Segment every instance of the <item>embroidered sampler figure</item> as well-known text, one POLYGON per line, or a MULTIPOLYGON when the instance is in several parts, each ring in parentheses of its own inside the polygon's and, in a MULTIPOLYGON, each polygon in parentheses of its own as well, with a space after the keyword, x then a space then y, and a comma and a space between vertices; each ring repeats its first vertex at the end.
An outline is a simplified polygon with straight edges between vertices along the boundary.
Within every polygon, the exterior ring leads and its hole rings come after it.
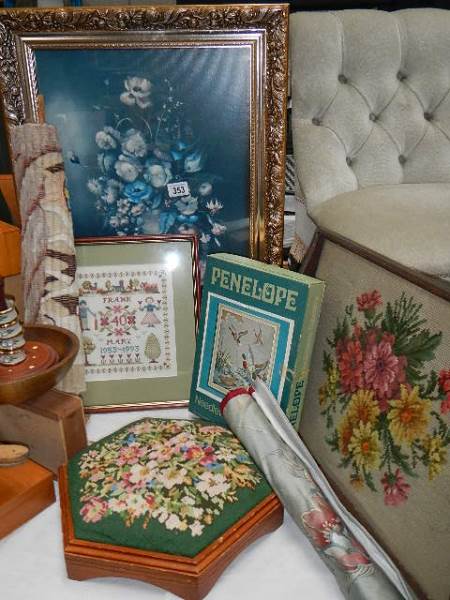
POLYGON ((80 319, 83 332, 89 331, 89 335, 83 335, 82 343, 85 355, 86 381, 99 381, 159 377, 174 377, 177 373, 175 342, 175 322, 174 318, 172 274, 163 263, 152 265, 132 265, 79 267, 77 277, 80 299, 80 319), (94 329, 89 323, 94 317, 94 329))
POLYGON ((151 296, 145 299, 145 304, 139 307, 141 311, 146 311, 144 317, 141 321, 141 325, 146 325, 149 327, 154 327, 162 322, 160 320, 155 313, 156 310, 160 310, 160 304, 159 302, 155 304, 154 300, 151 296))
POLYGON ((89 313, 94 319, 94 328, 97 329, 96 313, 90 310, 85 300, 81 300, 79 303, 79 314, 81 327, 82 331, 90 331, 89 322, 89 313))

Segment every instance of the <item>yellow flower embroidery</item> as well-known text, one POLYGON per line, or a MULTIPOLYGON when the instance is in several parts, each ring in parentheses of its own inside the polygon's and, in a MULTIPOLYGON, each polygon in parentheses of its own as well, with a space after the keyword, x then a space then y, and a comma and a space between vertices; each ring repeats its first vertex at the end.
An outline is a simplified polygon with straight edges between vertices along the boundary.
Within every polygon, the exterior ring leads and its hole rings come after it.
POLYGON ((358 426, 354 428, 348 447, 349 452, 353 455, 354 460, 357 467, 369 470, 378 468, 380 461, 380 449, 379 440, 377 432, 372 430, 370 423, 360 423, 358 426))
POLYGON ((360 422, 365 423, 375 424, 380 413, 378 403, 374 398, 374 392, 362 389, 351 396, 351 400, 348 407, 347 414, 350 421, 357 426, 360 422))
POLYGON ((325 383, 319 387, 319 404, 322 406, 326 403, 327 399, 327 384, 325 383))
POLYGON ((427 451, 427 457, 429 462, 428 471, 429 480, 431 480, 438 475, 439 475, 447 461, 447 452, 445 447, 443 447, 443 439, 439 436, 434 436, 432 437, 428 436, 424 441, 424 446, 427 451))
POLYGON ((431 401, 427 399, 421 399, 419 395, 419 389, 416 385, 410 393, 405 385, 400 385, 400 392, 401 396, 399 400, 393 400, 389 402, 391 408, 388 414, 389 424, 389 428, 395 440, 399 443, 405 442, 410 444, 416 439, 422 438, 425 434, 429 419, 429 413, 431 409, 431 401))
POLYGON ((359 425, 368 423, 371 426, 375 424, 380 413, 378 403, 373 398, 373 392, 365 390, 360 390, 352 395, 348 410, 345 416, 340 422, 338 426, 338 440, 340 452, 345 456, 349 454, 349 444, 355 430, 359 425))
POLYGON ((333 364, 333 365, 329 371, 328 375, 329 383, 335 386, 339 380, 339 372, 335 364, 333 364))
POLYGON ((336 366, 334 364, 327 372, 327 381, 319 387, 319 401, 320 405, 324 405, 328 399, 332 403, 336 402, 337 398, 337 384, 339 380, 339 372, 336 366))

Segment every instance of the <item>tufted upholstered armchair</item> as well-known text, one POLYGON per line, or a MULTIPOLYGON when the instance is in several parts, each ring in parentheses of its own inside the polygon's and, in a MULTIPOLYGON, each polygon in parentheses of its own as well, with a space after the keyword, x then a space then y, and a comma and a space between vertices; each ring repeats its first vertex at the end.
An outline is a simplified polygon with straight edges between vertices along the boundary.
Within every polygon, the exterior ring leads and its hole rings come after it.
POLYGON ((449 446, 445 446, 450 427, 450 286, 450 263, 450 10, 415 9, 391 13, 365 10, 294 14, 291 18, 291 69, 293 146, 299 185, 309 214, 321 231, 301 269, 327 282, 310 368, 299 433, 341 498, 387 550, 421 599, 448 600, 450 567, 448 499, 450 495, 449 446))
POLYGON ((400 264, 435 276, 450 278, 450 11, 434 9, 411 9, 391 13, 373 10, 296 13, 291 16, 291 65, 293 142, 299 186, 310 216, 318 227, 331 231, 392 259, 400 264))

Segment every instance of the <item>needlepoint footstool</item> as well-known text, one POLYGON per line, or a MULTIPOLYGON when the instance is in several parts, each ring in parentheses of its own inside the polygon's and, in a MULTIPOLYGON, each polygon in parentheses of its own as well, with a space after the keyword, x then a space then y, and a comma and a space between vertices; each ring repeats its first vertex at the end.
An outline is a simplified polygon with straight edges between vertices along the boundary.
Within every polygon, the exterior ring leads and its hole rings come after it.
POLYGON ((143 580, 170 591, 188 600, 199 600, 205 596, 225 568, 237 554, 258 537, 279 527, 283 520, 283 507, 267 482, 237 438, 227 429, 201 421, 147 418, 131 424, 94 444, 72 458, 60 471, 59 479, 65 556, 68 575, 71 579, 82 580, 97 577, 117 576, 143 580))

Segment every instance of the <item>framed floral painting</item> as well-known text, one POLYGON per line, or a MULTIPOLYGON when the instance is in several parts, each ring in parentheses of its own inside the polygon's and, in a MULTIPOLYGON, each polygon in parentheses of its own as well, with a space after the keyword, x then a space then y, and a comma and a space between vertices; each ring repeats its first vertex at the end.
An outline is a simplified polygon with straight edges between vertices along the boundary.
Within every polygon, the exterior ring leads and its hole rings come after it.
POLYGON ((86 390, 83 399, 87 412, 138 409, 145 407, 173 407, 186 405, 189 394, 195 348, 195 339, 198 322, 199 298, 198 242, 196 237, 179 235, 162 237, 102 238, 86 238, 76 241, 77 271, 81 341, 85 356, 86 390))
POLYGON ((193 233, 199 237, 201 265, 209 252, 228 251, 272 262, 281 262, 282 254, 287 68, 287 5, 226 6, 50 9, 0 12, 0 58, 6 67, 0 75, 8 122, 13 124, 38 119, 39 106, 45 106, 45 120, 56 125, 62 147, 76 237, 193 233))

